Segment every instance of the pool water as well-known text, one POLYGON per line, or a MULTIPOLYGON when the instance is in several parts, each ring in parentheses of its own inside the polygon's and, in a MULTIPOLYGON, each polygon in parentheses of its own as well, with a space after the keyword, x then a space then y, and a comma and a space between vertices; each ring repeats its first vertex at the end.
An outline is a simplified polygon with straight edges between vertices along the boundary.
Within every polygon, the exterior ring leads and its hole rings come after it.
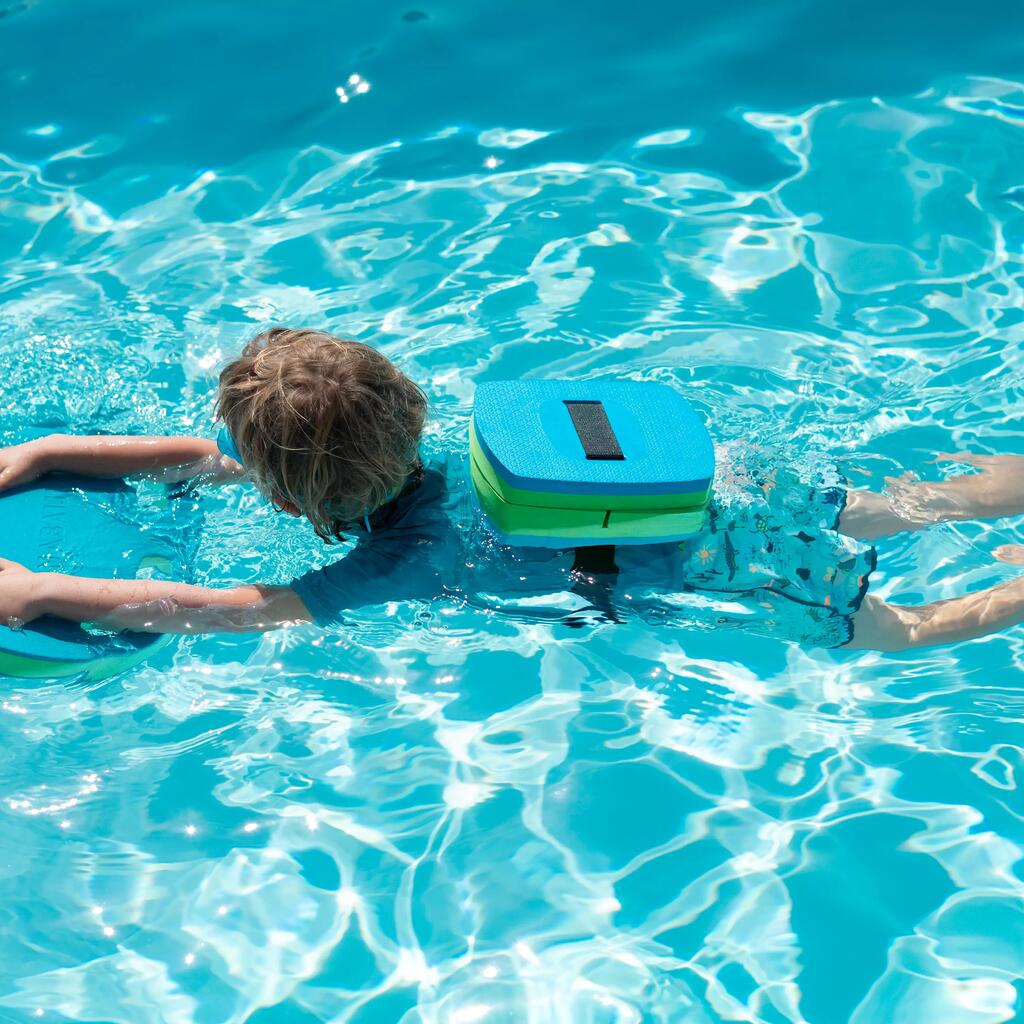
MULTIPOLYGON (((463 451, 474 385, 499 378, 614 375, 673 383, 703 411, 721 441, 747 440, 789 457, 820 452, 867 486, 906 469, 937 479, 936 451, 1023 452, 1024 88, 1017 21, 1005 3, 678 4, 258 3, 9 0, 0 11, 0 429, 209 433, 217 369, 259 328, 273 322, 323 326, 376 344, 426 387, 434 407, 428 447, 463 451)), ((566 624, 482 612, 456 602, 361 610, 343 628, 181 639, 141 668, 98 683, 4 681, 0 712, 0 1021, 305 1024, 703 1024, 720 1021, 828 1024, 995 1024, 1024 1016, 1022 631, 905 655, 812 651, 747 633, 682 629, 668 621, 566 624)), ((237 486, 206 495, 197 573, 209 584, 284 580, 329 556, 308 531, 237 486)), ((1016 575, 990 551, 1023 538, 1018 520, 939 527, 882 543, 874 593, 909 603, 948 597, 1016 575)))

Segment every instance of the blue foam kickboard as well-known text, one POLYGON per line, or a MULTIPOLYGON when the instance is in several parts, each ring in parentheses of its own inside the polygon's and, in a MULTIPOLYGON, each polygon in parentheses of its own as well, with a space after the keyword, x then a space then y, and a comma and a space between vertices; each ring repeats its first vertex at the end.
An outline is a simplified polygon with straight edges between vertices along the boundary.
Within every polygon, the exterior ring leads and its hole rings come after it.
POLYGON ((714 473, 714 449, 703 421, 685 398, 666 384, 616 380, 578 381, 574 380, 486 382, 478 386, 474 400, 474 422, 478 440, 492 466, 512 487, 535 491, 603 495, 646 495, 687 493, 707 489, 714 473), (592 460, 587 458, 565 402, 601 402, 624 456, 621 460, 592 460))
MULTIPOLYGON (((52 474, 32 484, 0 494, 0 555, 18 562, 35 571, 48 571, 100 578, 135 578, 146 559, 173 559, 166 541, 130 519, 136 500, 134 488, 120 481, 52 474)), ((82 662, 134 653, 161 641, 159 636, 143 633, 95 634, 74 623, 54 617, 44 617, 16 630, 0 625, 0 652, 54 662, 82 662)))

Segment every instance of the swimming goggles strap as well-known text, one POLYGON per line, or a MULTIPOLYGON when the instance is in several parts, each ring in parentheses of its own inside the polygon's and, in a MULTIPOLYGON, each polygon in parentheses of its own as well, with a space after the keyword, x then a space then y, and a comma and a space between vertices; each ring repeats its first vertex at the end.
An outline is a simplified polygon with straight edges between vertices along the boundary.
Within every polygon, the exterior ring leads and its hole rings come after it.
POLYGON ((229 431, 225 427, 220 430, 216 440, 217 447, 222 454, 232 459, 244 468, 244 464, 237 447, 229 431))

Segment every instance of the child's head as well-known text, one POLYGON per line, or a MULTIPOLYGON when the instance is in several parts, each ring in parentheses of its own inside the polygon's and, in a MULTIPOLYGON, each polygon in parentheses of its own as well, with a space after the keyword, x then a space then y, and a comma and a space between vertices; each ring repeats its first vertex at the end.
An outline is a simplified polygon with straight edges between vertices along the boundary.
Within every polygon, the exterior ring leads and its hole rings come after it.
POLYGON ((319 536, 329 541, 396 493, 417 464, 417 446, 424 423, 427 403, 423 392, 382 355, 367 345, 336 338, 321 331, 279 328, 261 332, 221 374, 217 409, 255 482, 277 503, 301 512, 310 520, 319 536))

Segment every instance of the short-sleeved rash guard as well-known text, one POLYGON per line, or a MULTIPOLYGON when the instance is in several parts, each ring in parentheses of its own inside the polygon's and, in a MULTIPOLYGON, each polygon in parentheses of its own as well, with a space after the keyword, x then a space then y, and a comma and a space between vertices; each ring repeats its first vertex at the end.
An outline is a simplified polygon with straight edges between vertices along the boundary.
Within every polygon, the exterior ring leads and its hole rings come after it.
MULTIPOLYGON (((749 606, 750 614, 730 623, 816 646, 840 646, 852 637, 850 618, 859 606, 875 563, 875 550, 836 531, 845 496, 845 482, 831 465, 813 475, 808 484, 774 466, 762 451, 732 450, 716 488, 706 531, 684 543, 618 547, 615 558, 619 571, 614 590, 630 593, 629 607, 642 614, 644 604, 677 607, 680 595, 698 592, 749 606)), ((355 529, 356 544, 335 562, 297 578, 292 585, 317 623, 334 624, 359 607, 404 601, 482 595, 502 601, 530 594, 552 594, 574 590, 573 552, 508 547, 490 532, 473 498, 465 458, 449 455, 427 460, 421 480, 369 517, 370 531, 355 529)))

